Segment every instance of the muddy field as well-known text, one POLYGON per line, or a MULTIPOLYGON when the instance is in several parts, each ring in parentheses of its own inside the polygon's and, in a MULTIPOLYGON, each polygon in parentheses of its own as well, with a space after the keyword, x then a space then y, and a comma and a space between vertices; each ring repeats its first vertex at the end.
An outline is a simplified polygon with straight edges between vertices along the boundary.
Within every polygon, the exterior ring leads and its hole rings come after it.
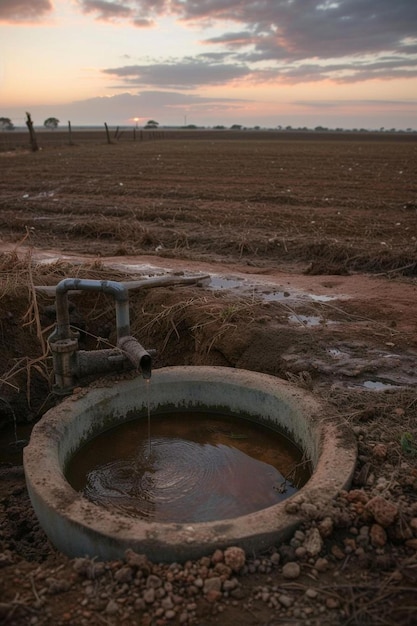
MULTIPOLYGON (((105 133, 73 133, 71 144, 65 132, 38 133, 39 152, 30 152, 26 133, 0 133, 0 580, 0 616, 7 624, 132 624, 263 625, 414 624, 417 620, 417 314, 417 136, 408 134, 256 133, 173 132, 127 133, 107 144, 105 133), (47 339, 54 326, 53 290, 41 289, 69 276, 129 281, 144 277, 167 275, 173 278, 208 276, 198 284, 177 284, 130 292, 131 331, 144 345, 157 350, 154 366, 210 364, 244 368, 279 376, 321 397, 351 426, 358 440, 358 462, 351 491, 341 494, 330 510, 309 512, 299 532, 286 545, 274 546, 263 555, 247 554, 245 566, 234 573, 224 562, 225 554, 210 555, 200 561, 175 566, 138 562, 96 564, 71 560, 55 551, 40 529, 28 501, 22 467, 22 448, 33 424, 58 401, 52 392, 53 374, 47 339), (220 579, 219 589, 209 588, 208 578, 220 579), (390 516, 376 513, 375 499, 390 516)), ((82 329, 83 347, 92 349, 115 343, 114 303, 102 294, 73 294, 73 324, 82 329)))

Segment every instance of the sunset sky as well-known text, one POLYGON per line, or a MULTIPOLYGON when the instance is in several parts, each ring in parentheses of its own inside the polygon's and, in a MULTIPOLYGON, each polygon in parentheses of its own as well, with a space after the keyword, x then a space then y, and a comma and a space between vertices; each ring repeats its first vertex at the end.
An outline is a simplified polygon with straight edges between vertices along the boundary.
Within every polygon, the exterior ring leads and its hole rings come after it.
POLYGON ((16 126, 23 126, 27 110, 38 126, 49 116, 57 117, 65 126, 69 119, 73 125, 143 125, 151 118, 163 125, 229 126, 236 124, 274 128, 278 126, 385 129, 417 129, 417 0, 41 0, 0 0, 0 117, 9 117, 16 126))

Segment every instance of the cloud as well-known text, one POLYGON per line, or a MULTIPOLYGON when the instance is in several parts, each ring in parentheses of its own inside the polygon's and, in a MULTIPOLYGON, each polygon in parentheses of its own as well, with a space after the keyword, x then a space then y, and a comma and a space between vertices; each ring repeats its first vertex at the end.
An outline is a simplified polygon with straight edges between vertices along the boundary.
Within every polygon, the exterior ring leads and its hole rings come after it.
POLYGON ((203 119, 209 114, 215 113, 219 115, 225 112, 238 111, 249 101, 243 99, 202 97, 198 95, 173 91, 146 90, 139 93, 123 93, 112 96, 91 98, 72 102, 65 105, 44 106, 40 105, 28 107, 36 124, 44 123, 42 121, 51 115, 61 120, 71 120, 73 125, 81 124, 88 124, 99 125, 105 122, 112 124, 133 124, 134 118, 139 118, 141 126, 149 119, 155 119, 165 124, 169 123, 182 124, 184 115, 189 113, 203 119))
MULTIPOLYGON (((220 35, 204 39, 200 42, 211 49, 218 48, 223 52, 225 65, 224 77, 231 71, 231 64, 237 64, 236 76, 258 73, 258 80, 266 78, 277 81, 334 80, 340 82, 357 82, 373 78, 399 78, 416 76, 417 60, 417 2, 413 0, 274 0, 161 0, 123 0, 111 2, 100 0, 77 0, 82 10, 96 15, 98 19, 115 20, 125 19, 138 26, 148 26, 160 16, 172 15, 185 24, 189 22, 204 29, 207 25, 217 25, 226 30, 220 35), (386 55, 391 55, 390 68, 385 61, 386 55)), ((175 81, 163 80, 165 63, 157 63, 153 66, 156 73, 155 85, 190 86, 191 67, 184 59, 178 60, 175 81), (185 78, 179 78, 182 71, 185 78)), ((200 69, 209 79, 212 74, 213 66, 200 60, 200 69)), ((141 81, 145 75, 151 80, 152 69, 150 65, 148 71, 141 67, 141 81)), ((132 66, 132 74, 125 73, 127 86, 136 70, 132 66)), ((203 84, 196 78, 195 86, 203 84)))
POLYGON ((150 2, 139 0, 124 0, 118 1, 96 0, 76 0, 82 12, 89 14, 95 14, 98 20, 105 21, 120 21, 120 19, 127 19, 134 25, 140 27, 147 27, 154 24, 153 16, 160 16, 169 13, 169 0, 157 0, 150 2))
POLYGON ((157 63, 146 65, 130 65, 102 70, 106 74, 122 79, 125 86, 157 86, 172 89, 192 89, 204 85, 219 85, 250 76, 251 72, 246 66, 226 63, 219 63, 203 56, 199 58, 185 58, 177 62, 157 63))
POLYGON ((51 0, 0 0, 0 22, 8 22, 12 23, 31 22, 37 21, 43 18, 53 10, 53 4, 51 0))

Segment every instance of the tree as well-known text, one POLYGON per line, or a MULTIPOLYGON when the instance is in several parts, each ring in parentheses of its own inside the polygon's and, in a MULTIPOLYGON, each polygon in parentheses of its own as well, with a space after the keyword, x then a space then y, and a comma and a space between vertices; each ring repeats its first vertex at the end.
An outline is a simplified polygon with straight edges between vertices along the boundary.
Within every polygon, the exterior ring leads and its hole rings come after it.
POLYGON ((234 124, 229 128, 232 130, 240 130, 242 129, 242 125, 238 124, 234 124))
POLYGON ((156 129, 159 127, 159 123, 153 120, 150 120, 146 123, 145 128, 146 129, 156 129))
POLYGON ((0 118, 0 129, 3 131, 8 130, 6 131, 14 130, 14 126, 10 119, 11 118, 1 117, 0 118))
POLYGON ((57 118, 53 117, 48 117, 44 122, 45 129, 46 128, 51 129, 53 130, 57 128, 59 123, 59 121, 57 118))

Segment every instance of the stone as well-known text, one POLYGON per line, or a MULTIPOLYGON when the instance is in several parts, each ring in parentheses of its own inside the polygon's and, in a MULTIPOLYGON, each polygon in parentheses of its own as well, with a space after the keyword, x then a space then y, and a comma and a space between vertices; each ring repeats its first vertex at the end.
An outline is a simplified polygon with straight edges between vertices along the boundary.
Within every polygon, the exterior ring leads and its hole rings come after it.
POLYGON ((316 519, 318 515, 318 509, 316 505, 309 503, 305 502, 301 505, 300 509, 303 515, 304 515, 310 519, 316 519))
POLYGON ((246 555, 244 549, 235 546, 227 548, 224 552, 224 558, 225 564, 231 568, 234 572, 238 572, 244 567, 246 559, 246 555))
POLYGON ((143 592, 143 597, 144 601, 148 604, 153 604, 155 600, 155 590, 152 586, 151 588, 145 589, 143 592))
POLYGON ((146 587, 156 589, 162 586, 162 579, 155 575, 149 575, 147 578, 146 583, 146 587))
POLYGON ((216 549, 211 558, 211 562, 214 564, 216 564, 224 561, 224 555, 221 549, 216 549))
POLYGON ((214 589, 210 589, 205 596, 206 600, 210 603, 214 603, 221 599, 222 595, 221 591, 218 591, 214 589))
POLYGON ((131 567, 127 565, 125 565, 115 572, 114 577, 115 580, 120 583, 127 583, 131 581, 133 577, 133 572, 131 567))
POLYGON ((312 528, 307 532, 303 547, 304 547, 306 551, 309 556, 317 556, 321 551, 323 547, 323 541, 318 528, 312 528))
POLYGON ((375 521, 382 526, 386 527, 392 524, 395 520, 398 514, 398 506, 392 502, 386 499, 381 496, 376 496, 367 502, 366 509, 371 513, 375 521))
POLYGON ((331 553, 336 559, 340 560, 344 559, 345 555, 344 551, 336 544, 333 544, 331 547, 331 553))
POLYGON ((107 614, 112 615, 116 614, 118 611, 118 606, 116 602, 112 599, 110 599, 106 606, 105 611, 107 614))
POLYGON ((210 591, 220 591, 222 586, 222 582, 220 577, 211 577, 213 578, 208 578, 204 581, 203 592, 205 594, 206 594, 210 591))
POLYGON ((291 607, 294 602, 294 599, 290 596, 286 594, 281 594, 278 596, 278 600, 280 604, 286 608, 287 608, 291 607))
POLYGON ((386 445, 382 443, 377 443, 372 450, 372 454, 375 459, 382 461, 386 459, 388 450, 386 445))
POLYGON ((150 572, 151 566, 145 554, 139 554, 135 552, 131 549, 127 549, 125 552, 125 556, 126 562, 130 567, 134 567, 138 569, 148 573, 150 572))
POLYGON ((329 568, 329 561, 325 558, 318 558, 315 563, 314 565, 315 569, 319 572, 324 572, 328 570, 329 568))
POLYGON ((387 542, 387 535, 384 529, 381 525, 377 524, 372 524, 370 531, 370 536, 371 544, 375 547, 384 547, 387 542))
POLYGON ((283 567, 282 573, 283 573, 284 578, 289 579, 295 579, 299 577, 301 572, 301 569, 299 564, 295 562, 287 562, 283 567))
POLYGON ((337 609, 340 605, 340 601, 336 598, 332 597, 328 597, 325 602, 327 608, 332 609, 337 609))
POLYGON ((318 529, 322 538, 326 538, 330 536, 332 533, 334 528, 334 524, 332 518, 328 516, 321 520, 318 525, 318 529))

